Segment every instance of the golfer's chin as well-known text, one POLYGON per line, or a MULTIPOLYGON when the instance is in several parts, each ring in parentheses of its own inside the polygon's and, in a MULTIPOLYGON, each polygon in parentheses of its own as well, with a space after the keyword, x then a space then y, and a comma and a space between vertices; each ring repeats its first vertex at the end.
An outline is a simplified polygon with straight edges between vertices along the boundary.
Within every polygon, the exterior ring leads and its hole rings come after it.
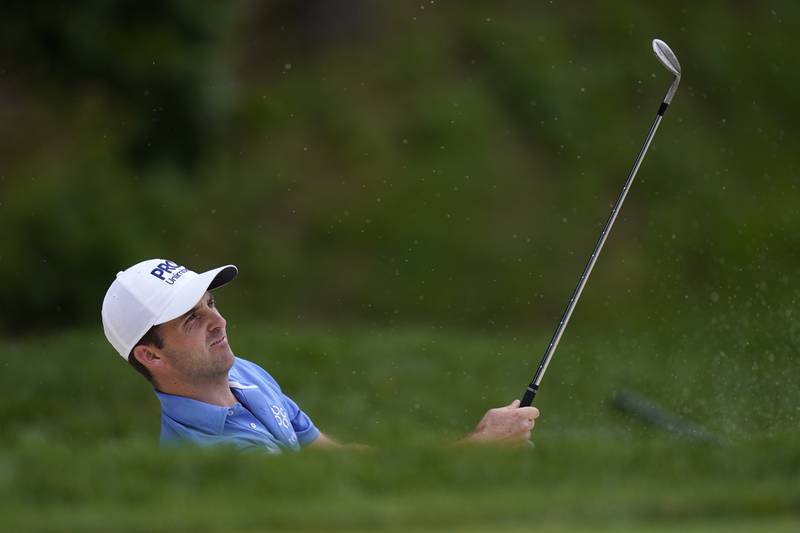
POLYGON ((234 361, 234 355, 229 345, 226 336, 222 340, 215 343, 211 345, 209 349, 212 354, 217 356, 224 360, 227 364, 228 369, 233 365, 234 361))

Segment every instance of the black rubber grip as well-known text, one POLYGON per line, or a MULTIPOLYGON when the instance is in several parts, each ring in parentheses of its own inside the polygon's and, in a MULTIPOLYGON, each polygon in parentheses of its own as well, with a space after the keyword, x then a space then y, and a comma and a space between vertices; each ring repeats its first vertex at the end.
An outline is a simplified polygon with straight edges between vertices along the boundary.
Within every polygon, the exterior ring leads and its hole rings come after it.
POLYGON ((533 385, 528 387, 523 396, 520 403, 520 407, 526 407, 531 406, 534 399, 539 388, 535 385, 533 385))
POLYGON ((668 103, 664 102, 662 102, 660 106, 657 114, 663 116, 667 109, 669 105, 668 103))

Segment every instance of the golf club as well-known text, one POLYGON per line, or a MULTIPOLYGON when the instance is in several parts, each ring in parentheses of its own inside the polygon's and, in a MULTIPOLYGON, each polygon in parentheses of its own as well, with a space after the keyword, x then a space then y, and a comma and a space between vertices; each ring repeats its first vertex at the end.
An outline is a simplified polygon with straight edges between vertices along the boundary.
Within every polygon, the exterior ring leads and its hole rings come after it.
POLYGON ((631 170, 626 182, 615 204, 576 287, 570 299, 566 309, 550 341, 533 378, 523 395, 519 406, 523 407, 531 405, 538 391, 540 384, 573 311, 618 214, 637 172, 648 149, 665 112, 670 104, 677 89, 681 78, 681 67, 675 55, 665 42, 655 38, 652 42, 652 49, 661 64, 673 74, 674 78, 659 108, 655 119, 631 170))

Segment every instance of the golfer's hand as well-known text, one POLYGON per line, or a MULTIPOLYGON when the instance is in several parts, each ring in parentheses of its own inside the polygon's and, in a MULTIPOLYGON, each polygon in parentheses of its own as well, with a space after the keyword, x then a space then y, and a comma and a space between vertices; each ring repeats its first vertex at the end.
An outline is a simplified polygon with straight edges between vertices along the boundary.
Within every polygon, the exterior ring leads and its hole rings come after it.
POLYGON ((520 401, 515 399, 511 404, 503 407, 491 409, 485 414, 472 433, 460 440, 455 444, 523 444, 531 439, 531 433, 535 424, 535 419, 541 415, 536 407, 519 407, 520 401))

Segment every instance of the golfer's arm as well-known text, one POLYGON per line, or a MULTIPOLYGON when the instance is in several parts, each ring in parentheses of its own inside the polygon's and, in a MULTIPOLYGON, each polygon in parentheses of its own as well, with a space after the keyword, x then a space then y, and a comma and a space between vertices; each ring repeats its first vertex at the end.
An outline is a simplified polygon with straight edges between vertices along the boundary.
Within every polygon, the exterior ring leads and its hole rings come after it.
POLYGON ((307 448, 325 449, 338 448, 344 447, 343 445, 322 432, 320 432, 317 438, 309 444, 308 443, 307 448))
POLYGON ((339 442, 325 434, 321 432, 316 439, 306 446, 306 448, 313 449, 320 449, 329 450, 336 449, 360 451, 368 451, 372 448, 363 444, 344 444, 339 442))

